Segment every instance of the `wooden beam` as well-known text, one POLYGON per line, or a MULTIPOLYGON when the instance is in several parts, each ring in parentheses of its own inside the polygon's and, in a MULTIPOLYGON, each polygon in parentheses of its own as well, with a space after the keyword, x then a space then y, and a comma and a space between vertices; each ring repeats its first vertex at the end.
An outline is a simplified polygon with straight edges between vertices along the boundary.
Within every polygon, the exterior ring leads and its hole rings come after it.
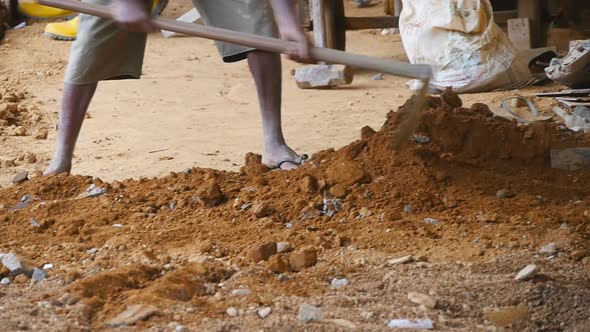
POLYGON ((346 30, 354 30, 375 29, 398 28, 399 24, 399 17, 389 16, 377 16, 375 17, 348 17, 345 19, 346 25, 346 30))
POLYGON ((312 15, 313 25, 314 39, 314 43, 316 47, 326 47, 326 37, 324 15, 324 5, 323 0, 312 0, 312 15))
POLYGON ((542 46, 541 39, 542 41, 543 35, 541 29, 542 25, 541 18, 541 12, 540 5, 538 0, 518 0, 518 18, 528 18, 531 31, 531 35, 532 47, 536 48, 542 46))

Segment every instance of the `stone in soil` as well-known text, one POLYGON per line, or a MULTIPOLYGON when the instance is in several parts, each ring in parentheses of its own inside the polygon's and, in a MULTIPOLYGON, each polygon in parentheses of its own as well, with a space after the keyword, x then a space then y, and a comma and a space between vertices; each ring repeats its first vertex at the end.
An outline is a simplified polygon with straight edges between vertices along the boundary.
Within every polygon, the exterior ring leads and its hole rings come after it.
POLYGON ((28 171, 21 171, 13 178, 12 183, 15 184, 21 183, 26 181, 29 180, 28 175, 29 174, 28 171))
POLYGON ((432 320, 428 319, 394 319, 389 321, 387 325, 391 328, 402 329, 435 329, 432 320))
POLYGON ((496 197, 502 199, 511 198, 515 196, 516 195, 512 192, 506 189, 501 189, 496 192, 496 197))
POLYGON ((317 252, 315 248, 311 246, 307 246, 290 255, 289 259, 289 263, 292 270, 298 272, 315 265, 317 262, 317 252))
POLYGON ((291 269, 290 268, 289 264, 286 258, 280 255, 273 255, 269 260, 268 264, 268 268, 275 273, 281 274, 287 272, 291 269))
POLYGON ((490 321, 497 327, 506 327, 516 322, 528 318, 528 310, 526 305, 521 303, 517 306, 511 306, 499 308, 494 309, 484 310, 485 317, 490 321))
POLYGON ((10 279, 5 277, 4 279, 3 277, 0 281, 0 285, 9 285, 11 283, 10 279))
POLYGON ((263 202, 258 202, 253 204, 251 210, 255 217, 260 218, 258 219, 270 216, 275 211, 273 207, 267 203, 263 202))
POLYGON ((34 268, 32 275, 32 279, 38 282, 44 280, 46 277, 46 275, 44 271, 40 269, 36 268, 34 268))
POLYGON ((555 243, 550 243, 540 248, 539 251, 540 254, 549 255, 549 256, 554 255, 557 251, 557 247, 555 243))
POLYGON ((529 279, 533 277, 537 274, 538 270, 538 269, 537 265, 531 264, 526 266, 526 267, 519 271, 515 277, 515 280, 520 281, 524 281, 529 279))
POLYGON ((107 193, 107 189, 98 187, 94 184, 91 184, 87 189, 85 192, 80 195, 79 194, 79 198, 84 198, 88 197, 89 198, 98 197, 103 195, 107 193))
POLYGON ((215 179, 209 179, 203 186, 199 187, 196 193, 196 198, 199 203, 206 207, 213 207, 219 204, 223 201, 223 194, 219 185, 215 179))
POLYGON ((414 261, 414 260, 413 256, 409 255, 408 256, 404 256, 399 258, 391 259, 387 261, 387 265, 397 265, 410 263, 414 261))
POLYGON ((434 309, 436 306, 436 301, 428 295, 416 292, 409 292, 407 296, 408 300, 415 304, 421 305, 429 309, 434 309))
POLYGON ((333 278, 331 282, 331 286, 334 288, 339 288, 344 287, 350 284, 349 280, 345 278, 333 278))
POLYGON ((235 307, 231 307, 226 310, 226 314, 231 317, 235 317, 238 316, 239 312, 238 311, 235 307))
POLYGON ((251 261, 255 263, 262 261, 267 261, 269 258, 277 253, 277 242, 269 242, 262 244, 256 245, 249 249, 247 253, 247 258, 251 261))
POLYGON ((277 252, 280 253, 284 253, 288 252, 292 250, 292 245, 288 242, 278 242, 277 245, 277 252))
POLYGON ((302 304, 299 308, 298 315, 298 319, 303 322, 307 323, 308 322, 321 321, 322 319, 322 312, 320 308, 307 304, 302 304))
POLYGON ((263 307, 257 311, 258 316, 262 319, 264 319, 268 317, 271 313, 272 312, 272 308, 270 307, 263 307))
POLYGON ((249 289, 245 288, 239 288, 241 289, 236 289, 232 290, 231 294, 234 296, 248 296, 252 294, 252 293, 249 289))
POLYGON ((15 276, 23 273, 31 276, 33 272, 33 268, 28 264, 21 260, 16 254, 12 253, 0 255, 0 259, 3 265, 10 271, 11 275, 15 276))
POLYGON ((133 325, 139 321, 147 319, 152 316, 158 313, 158 309, 152 305, 145 305, 141 304, 139 305, 134 305, 128 306, 126 310, 122 312, 114 318, 107 322, 105 326, 112 327, 117 327, 128 326, 133 325))
POLYGON ((586 257, 590 255, 590 253, 586 250, 574 250, 576 251, 572 251, 570 255, 574 261, 580 261, 582 260, 586 257))

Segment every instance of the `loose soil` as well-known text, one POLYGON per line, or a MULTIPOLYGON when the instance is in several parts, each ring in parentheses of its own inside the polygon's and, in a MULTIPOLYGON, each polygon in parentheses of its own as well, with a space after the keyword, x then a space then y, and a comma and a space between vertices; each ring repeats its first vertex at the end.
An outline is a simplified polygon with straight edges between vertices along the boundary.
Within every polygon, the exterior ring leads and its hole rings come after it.
MULTIPOLYGON (((7 330, 101 330, 127 307, 140 304, 156 306, 157 314, 136 323, 137 330, 172 331, 180 325, 194 331, 287 330, 304 331, 387 330, 388 319, 430 318, 437 330, 481 331, 505 328, 516 331, 589 331, 590 293, 590 173, 588 168, 572 172, 549 168, 549 149, 590 146, 590 136, 563 130, 558 122, 538 122, 526 127, 495 116, 474 94, 460 99, 452 93, 430 97, 415 136, 396 151, 392 146, 399 127, 415 101, 411 97, 397 110, 383 111, 385 101, 370 97, 391 94, 391 86, 369 90, 358 88, 336 90, 339 99, 363 101, 362 107, 380 109, 385 114, 365 122, 370 126, 354 129, 359 120, 347 122, 348 144, 322 143, 306 164, 293 172, 270 171, 260 163, 260 156, 251 152, 235 166, 216 169, 194 167, 153 178, 154 172, 131 158, 127 178, 73 175, 42 176, 31 166, 32 180, 0 189, 0 253, 14 252, 37 267, 52 263, 47 279, 40 282, 14 277, 12 285, 0 286, 0 324, 7 330), (324 318, 319 322, 301 323, 296 315, 303 302, 320 307, 324 318), (536 264, 540 271, 528 281, 514 281, 515 274, 529 264, 536 264), (410 292, 426 293, 436 305, 421 305, 407 299, 410 292), (277 253, 272 243, 288 241, 294 251, 277 253), (90 185, 107 190, 97 198, 85 195, 90 185), (348 286, 333 288, 330 283, 336 277, 349 279, 348 286), (540 248, 554 242, 557 249, 553 254, 538 253, 540 248), (256 313, 262 307, 272 307, 272 313, 263 320, 256 313), (252 293, 241 297, 231 291, 247 287, 252 293), (390 261, 408 255, 413 257, 404 265, 390 261), (230 307, 238 308, 238 317, 230 317, 225 311, 230 307)), ((25 76, 23 83, 3 85, 0 93, 19 99, 3 103, 16 109, 5 128, 49 129, 52 122, 47 111, 38 113, 34 106, 46 110, 44 90, 32 96, 33 78, 25 76)), ((38 170, 45 164, 52 143, 29 136, 12 136, 3 132, 2 147, 15 154, 20 148, 12 145, 18 139, 39 150, 38 170)), ((125 160, 88 160, 83 162, 114 170, 125 160)), ((353 113, 350 105, 327 117, 337 122, 353 113)), ((336 91, 309 92, 329 105, 336 91)), ((128 148, 118 145, 100 148, 109 153, 128 148)), ((109 96, 120 83, 114 83, 98 101, 109 96)), ((375 84, 367 73, 361 84, 375 84)), ((14 158, 15 170, 26 163, 14 158)), ((286 92, 288 98, 308 92, 286 92)), ((157 172, 164 173, 165 166, 156 165, 157 172)), ((8 277, 8 271, 0 269, 0 277, 8 277)), ((3 45, 4 54, 14 51, 3 45)), ((6 82, 16 81, 14 72, 6 82)))

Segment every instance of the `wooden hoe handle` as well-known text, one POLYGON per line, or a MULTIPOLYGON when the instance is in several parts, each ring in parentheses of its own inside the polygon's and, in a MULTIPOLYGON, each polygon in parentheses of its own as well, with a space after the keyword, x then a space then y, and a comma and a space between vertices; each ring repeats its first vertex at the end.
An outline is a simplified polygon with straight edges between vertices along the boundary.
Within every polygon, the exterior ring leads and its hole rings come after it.
MULTIPOLYGON (((153 17, 153 24, 160 29, 184 34, 199 37, 241 45, 275 53, 285 53, 296 47, 296 43, 279 39, 208 26, 188 23, 160 17, 153 17)), ((427 80, 431 75, 432 71, 430 65, 412 64, 387 60, 361 55, 348 53, 332 49, 314 47, 309 51, 315 60, 328 63, 348 65, 368 70, 406 77, 427 80)), ((36 0, 40 4, 105 18, 112 19, 111 13, 108 7, 99 5, 70 0, 36 0)))

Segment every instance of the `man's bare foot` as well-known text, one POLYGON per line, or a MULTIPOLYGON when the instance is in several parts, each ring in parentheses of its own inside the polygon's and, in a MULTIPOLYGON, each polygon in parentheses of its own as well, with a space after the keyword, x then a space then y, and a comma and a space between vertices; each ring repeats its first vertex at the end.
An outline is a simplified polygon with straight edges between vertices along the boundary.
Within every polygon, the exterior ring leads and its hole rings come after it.
POLYGON ((276 169, 289 170, 294 169, 300 166, 307 159, 307 155, 299 155, 289 147, 286 145, 282 145, 270 148, 266 148, 262 159, 262 163, 268 167, 272 169, 276 169))
POLYGON ((70 173, 71 169, 71 162, 67 162, 62 160, 54 159, 53 159, 47 168, 44 172, 43 175, 59 174, 64 173, 70 173))

